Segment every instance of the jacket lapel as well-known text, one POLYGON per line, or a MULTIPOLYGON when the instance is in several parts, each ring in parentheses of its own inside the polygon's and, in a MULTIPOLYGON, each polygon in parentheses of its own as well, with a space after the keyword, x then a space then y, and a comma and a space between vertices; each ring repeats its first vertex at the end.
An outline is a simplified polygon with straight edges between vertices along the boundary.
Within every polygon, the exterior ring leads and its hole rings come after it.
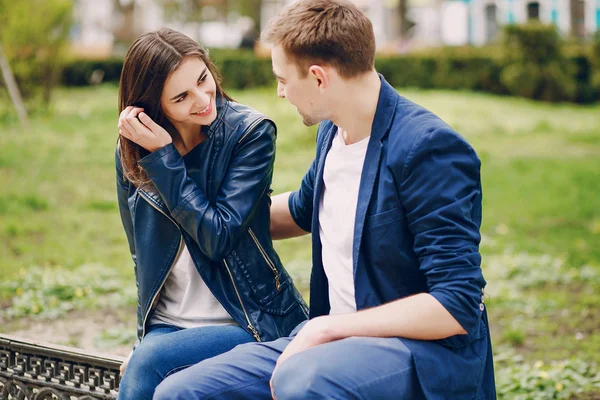
POLYGON ((312 229, 313 233, 316 231, 318 239, 319 224, 318 219, 320 201, 323 191, 323 177, 325 162, 327 154, 331 147, 333 139, 338 128, 332 123, 328 130, 324 135, 317 166, 317 172, 315 178, 315 184, 313 198, 313 214, 312 229))
POLYGON ((395 89, 389 85, 380 74, 381 84, 380 93, 377 108, 372 126, 371 135, 362 171, 355 220, 354 238, 353 247, 353 264, 354 276, 356 279, 356 273, 359 256, 359 252, 361 245, 366 214, 368 209, 379 170, 383 145, 382 140, 389 130, 394 116, 399 96, 395 89))
POLYGON ((325 161, 337 128, 334 124, 331 124, 325 133, 321 146, 318 160, 313 192, 313 208, 312 231, 312 256, 313 264, 310 281, 310 318, 328 314, 330 310, 330 306, 328 296, 328 281, 323 268, 322 257, 322 248, 319 231, 319 209, 320 201, 323 191, 323 174, 325 161))

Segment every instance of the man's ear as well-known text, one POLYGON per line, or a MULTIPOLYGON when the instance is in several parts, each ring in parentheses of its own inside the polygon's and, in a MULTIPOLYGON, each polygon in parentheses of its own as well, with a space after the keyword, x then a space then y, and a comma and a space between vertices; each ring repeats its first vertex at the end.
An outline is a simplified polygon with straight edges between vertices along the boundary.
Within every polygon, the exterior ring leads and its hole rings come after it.
POLYGON ((322 91, 329 87, 330 83, 328 74, 326 70, 322 67, 318 65, 311 65, 309 68, 309 74, 312 78, 316 80, 318 88, 322 91))

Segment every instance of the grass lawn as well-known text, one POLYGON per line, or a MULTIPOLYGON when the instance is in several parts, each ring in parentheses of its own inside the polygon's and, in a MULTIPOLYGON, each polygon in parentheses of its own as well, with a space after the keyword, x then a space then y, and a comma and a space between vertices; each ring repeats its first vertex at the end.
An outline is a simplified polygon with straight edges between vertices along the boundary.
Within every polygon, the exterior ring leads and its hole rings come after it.
MULTIPOLYGON (((484 275, 488 281, 487 298, 502 393, 542 389, 558 399, 581 375, 586 383, 595 382, 600 393, 600 376, 589 370, 600 358, 600 106, 549 105, 518 99, 460 92, 401 90, 403 95, 437 113, 469 140, 481 157, 484 200, 482 255, 484 275), (528 376, 528 382, 513 383, 507 377, 528 376), (517 363, 525 368, 515 372, 505 372, 517 363)), ((114 148, 116 139, 117 91, 113 85, 89 89, 62 89, 57 93, 53 115, 35 115, 29 132, 21 132, 6 97, 0 99, 0 303, 10 308, 12 300, 45 280, 43 271, 60 271, 67 276, 86 273, 90 282, 107 279, 103 274, 109 272, 128 293, 134 293, 133 273, 115 201, 114 178, 114 148), (97 274, 79 266, 95 262, 97 274)), ((251 105, 272 117, 278 125, 277 159, 273 186, 275 193, 296 189, 314 154, 315 128, 305 128, 293 107, 276 97, 274 88, 231 93, 239 101, 251 105)), ((277 249, 302 290, 307 294, 310 247, 309 237, 277 243, 277 249)), ((85 297, 95 289, 85 281, 76 283, 82 290, 71 294, 73 299, 85 297)))

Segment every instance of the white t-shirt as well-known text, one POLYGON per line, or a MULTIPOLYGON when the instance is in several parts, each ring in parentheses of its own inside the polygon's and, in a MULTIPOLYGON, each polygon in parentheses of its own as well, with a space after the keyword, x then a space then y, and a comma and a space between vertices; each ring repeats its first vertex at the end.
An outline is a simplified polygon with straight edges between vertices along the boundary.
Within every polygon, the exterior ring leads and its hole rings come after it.
POLYGON ((355 218, 362 170, 370 137, 350 145, 346 145, 340 128, 337 132, 326 158, 323 177, 324 189, 319 208, 319 233, 322 244, 322 259, 325 273, 328 279, 329 287, 330 315, 356 312, 352 251, 353 247, 355 218))
POLYGON ((183 328, 190 328, 209 325, 237 324, 214 296, 197 271, 188 249, 184 246, 161 291, 157 306, 151 316, 150 325, 161 324, 167 324, 183 328))

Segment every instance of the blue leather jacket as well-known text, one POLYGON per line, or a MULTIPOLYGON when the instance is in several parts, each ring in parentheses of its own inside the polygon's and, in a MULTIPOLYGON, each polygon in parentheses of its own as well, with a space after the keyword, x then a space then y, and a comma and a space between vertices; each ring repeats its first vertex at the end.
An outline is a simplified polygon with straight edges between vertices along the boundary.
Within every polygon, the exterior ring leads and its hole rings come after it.
POLYGON ((138 338, 142 340, 147 330, 147 324, 168 275, 185 243, 201 276, 214 295, 239 325, 255 337, 256 341, 269 341, 286 335, 308 316, 307 308, 273 248, 269 232, 270 218, 270 190, 275 152, 276 127, 273 122, 249 107, 217 97, 218 118, 207 129, 208 138, 182 157, 172 143, 144 157, 139 164, 147 173, 154 186, 154 190, 140 189, 124 179, 118 152, 116 158, 118 203, 134 264, 138 296, 137 320, 138 324, 138 338))

